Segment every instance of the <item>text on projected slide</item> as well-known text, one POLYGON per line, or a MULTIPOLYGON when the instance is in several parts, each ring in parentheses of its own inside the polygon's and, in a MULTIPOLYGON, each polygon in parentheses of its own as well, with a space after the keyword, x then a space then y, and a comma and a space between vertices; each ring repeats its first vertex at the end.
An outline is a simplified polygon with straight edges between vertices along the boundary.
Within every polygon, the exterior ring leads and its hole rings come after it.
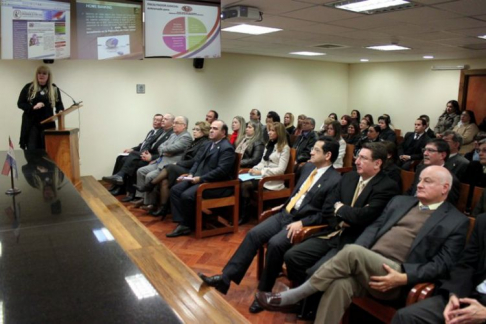
POLYGON ((122 58, 139 59, 143 57, 142 52, 142 13, 140 4, 132 4, 102 1, 86 0, 77 0, 77 41, 78 49, 76 55, 77 58, 86 59, 107 59, 122 58))
POLYGON ((144 1, 145 7, 145 57, 163 56, 175 58, 216 58, 221 56, 220 35, 220 10, 219 6, 211 6, 195 5, 150 1, 144 1))
POLYGON ((2 51, 1 55, 3 59, 61 59, 70 57, 70 4, 68 0, 64 2, 58 1, 24 0, 20 1, 2 0, 1 15, 2 39, 1 44, 2 51))

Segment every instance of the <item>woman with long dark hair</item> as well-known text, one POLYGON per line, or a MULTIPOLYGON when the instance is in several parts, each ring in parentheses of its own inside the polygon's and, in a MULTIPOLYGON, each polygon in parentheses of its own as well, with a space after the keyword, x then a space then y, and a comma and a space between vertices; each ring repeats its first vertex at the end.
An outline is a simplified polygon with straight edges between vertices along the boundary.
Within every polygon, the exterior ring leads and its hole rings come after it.
POLYGON ((479 131, 479 129, 476 124, 476 120, 474 112, 470 110, 464 110, 461 114, 461 125, 457 125, 457 126, 453 128, 453 131, 459 134, 463 138, 463 142, 459 151, 459 154, 466 154, 474 148, 474 138, 479 131))

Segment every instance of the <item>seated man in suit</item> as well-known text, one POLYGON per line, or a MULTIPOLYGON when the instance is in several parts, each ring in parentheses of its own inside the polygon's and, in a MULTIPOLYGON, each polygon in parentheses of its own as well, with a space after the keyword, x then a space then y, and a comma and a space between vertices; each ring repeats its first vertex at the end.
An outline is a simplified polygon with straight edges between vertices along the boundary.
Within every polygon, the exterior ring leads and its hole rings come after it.
MULTIPOLYGON (((239 284, 245 275, 260 247, 268 242, 265 265, 257 290, 270 292, 281 270, 285 251, 291 247, 293 235, 304 226, 317 225, 322 224, 321 209, 326 197, 339 182, 340 174, 333 168, 332 163, 337 159, 339 148, 339 143, 329 137, 323 137, 316 142, 311 152, 311 161, 303 167, 302 175, 291 196, 284 205, 278 207, 280 212, 259 224, 249 231, 244 240, 224 268, 222 274, 210 277, 200 274, 200 276, 204 282, 225 294, 229 288, 231 281, 239 284)), ((262 310, 254 300, 250 308, 252 314, 262 310)))
POLYGON ((436 288, 435 296, 399 310, 395 315, 391 324, 438 323, 482 323, 486 322, 486 214, 482 214, 477 217, 474 228, 466 248, 461 258, 451 271, 448 280, 442 281, 438 288, 436 288))
POLYGON ((427 115, 420 115, 419 117, 420 119, 424 119, 426 122, 426 126, 425 133, 429 138, 430 139, 436 138, 436 136, 434 132, 430 127, 430 117, 427 115))
MULTIPOLYGON (((214 182, 231 180, 233 175, 233 168, 236 156, 234 148, 227 139, 228 126, 222 121, 218 120, 212 122, 209 135, 210 141, 197 153, 196 160, 187 177, 171 188, 170 199, 173 215, 173 221, 180 223, 172 232, 165 235, 168 237, 175 237, 183 235, 189 235, 194 224, 196 205, 196 192, 200 184, 207 182, 214 182)), ((231 189, 224 188, 222 189, 214 189, 205 191, 205 198, 218 197, 223 197, 231 194, 231 189)))
POLYGON ((458 179, 462 182, 464 182, 466 173, 469 163, 469 162, 466 158, 459 154, 459 151, 463 141, 463 137, 456 132, 449 130, 442 133, 442 139, 447 142, 450 148, 450 153, 449 157, 445 163, 445 167, 452 173, 456 175, 458 179))
MULTIPOLYGON (((486 167, 486 139, 484 139, 479 142, 479 158, 480 158, 479 162, 475 161, 471 162, 471 164, 479 164, 475 169, 475 174, 477 178, 482 178, 485 183, 486 181, 486 167)), ((482 195, 481 195, 480 199, 472 212, 472 216, 478 216, 479 214, 486 213, 486 190, 484 190, 482 195)), ((480 183, 482 180, 477 181, 480 183)))
MULTIPOLYGON (((417 186, 420 180, 419 179, 421 172, 426 168, 430 166, 443 166, 447 168, 446 163, 449 157, 450 152, 450 148, 448 143, 442 139, 436 138, 428 142, 423 150, 424 154, 423 162, 417 166, 414 181, 412 185, 406 192, 407 195, 415 196, 417 192, 417 186)), ((448 201, 455 205, 459 198, 461 188, 459 179, 452 173, 453 180, 452 187, 449 192, 448 201)))
POLYGON ((417 161, 422 160, 423 156, 422 150, 425 146, 429 139, 425 132, 426 126, 427 124, 425 119, 420 119, 420 118, 415 121, 415 132, 408 132, 405 136, 403 142, 399 146, 398 150, 399 160, 400 160, 402 169, 406 170, 410 170, 411 164, 413 161, 417 161))
POLYGON ((307 162, 310 158, 310 154, 313 147, 318 138, 318 134, 314 131, 315 125, 315 121, 312 117, 307 117, 302 123, 302 133, 296 139, 292 147, 296 149, 296 158, 295 163, 297 166, 301 163, 307 162))
MULTIPOLYGON (((181 158, 184 151, 192 143, 192 138, 187 129, 188 119, 183 116, 179 116, 174 119, 173 128, 173 132, 167 141, 161 144, 158 148, 159 158, 153 161, 149 153, 144 153, 146 159, 152 161, 149 165, 138 169, 137 174, 137 185, 134 187, 138 190, 153 180, 161 171, 166 165, 178 162, 181 158)), ((141 204, 145 205, 147 210, 150 212, 155 209, 156 197, 156 190, 148 192, 142 193, 138 191, 137 196, 143 196, 143 200, 141 204)))
POLYGON ((324 292, 320 302, 315 323, 338 324, 353 298, 369 294, 378 299, 385 300, 396 300, 400 298, 402 290, 421 282, 428 282, 444 278, 457 260, 464 247, 469 223, 468 218, 445 200, 453 181, 450 172, 443 167, 433 166, 422 171, 418 188, 417 197, 399 196, 392 199, 378 219, 364 231, 354 244, 347 245, 337 254, 318 269, 309 280, 299 287, 279 294, 257 293, 258 302, 267 310, 280 310, 294 304, 299 300, 318 291, 324 292))
MULTIPOLYGON (((143 142, 136 146, 125 150, 122 152, 129 155, 120 155, 117 157, 112 176, 103 177, 103 180, 113 184, 111 191, 115 196, 125 192, 125 188, 124 183, 128 184, 127 179, 135 176, 137 169, 148 164, 148 162, 142 160, 141 157, 142 153, 147 151, 153 154, 157 152, 157 148, 164 139, 169 137, 161 136, 164 132, 163 125, 162 127, 164 115, 156 114, 153 119, 153 128, 147 135, 143 142)), ((129 195, 131 199, 124 199, 127 201, 133 199, 133 195, 129 195)))
POLYGON ((356 161, 357 171, 352 171, 344 174, 336 189, 327 197, 322 211, 330 226, 324 229, 323 233, 310 238, 290 249, 284 257, 289 279, 299 284, 304 282, 308 276, 312 275, 321 265, 340 250, 346 244, 353 243, 364 230, 369 225, 378 218, 388 202, 395 196, 399 194, 399 189, 397 183, 386 176, 381 168, 387 157, 387 151, 382 143, 365 143, 356 161))

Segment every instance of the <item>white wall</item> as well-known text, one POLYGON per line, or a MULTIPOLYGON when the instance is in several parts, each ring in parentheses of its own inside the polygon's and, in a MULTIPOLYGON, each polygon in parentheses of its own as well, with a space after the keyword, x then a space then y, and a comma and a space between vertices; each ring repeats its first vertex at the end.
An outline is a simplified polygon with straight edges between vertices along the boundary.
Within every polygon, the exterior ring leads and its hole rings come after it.
POLYGON ((461 71, 431 71, 431 65, 443 65, 447 66, 468 64, 471 69, 486 69, 486 59, 469 60, 439 61, 404 62, 398 63, 351 64, 349 70, 349 85, 348 99, 349 105, 348 110, 359 109, 362 115, 369 113, 376 119, 383 113, 390 113, 393 124, 403 132, 412 131, 414 122, 422 113, 430 116, 432 128, 436 123, 438 117, 445 109, 447 101, 458 98, 460 75, 461 71))
MULTIPOLYGON (((84 107, 80 110, 81 118, 75 113, 68 117, 67 127, 81 127, 80 151, 82 175, 93 175, 98 179, 111 173, 116 154, 123 149, 134 145, 141 141, 150 127, 152 116, 159 112, 185 115, 189 118, 191 126, 198 120, 203 119, 208 109, 216 109, 220 114, 220 118, 229 123, 234 115, 241 115, 247 119, 251 108, 259 108, 263 114, 270 110, 276 110, 282 117, 286 111, 302 113, 316 118, 319 125, 332 110, 340 115, 345 113, 348 107, 348 65, 304 60, 225 54, 222 59, 205 61, 204 69, 200 71, 194 69, 190 60, 153 59, 140 61, 57 61, 51 66, 56 84, 77 100, 83 100, 84 107), (146 95, 136 94, 136 83, 146 84, 146 95)), ((0 138, 0 150, 8 148, 6 138, 10 135, 17 148, 22 110, 15 108, 21 88, 32 79, 39 62, 10 61, 0 60, 0 96, 2 100, 0 138)), ((66 107, 72 103, 64 94, 63 101, 66 107)))

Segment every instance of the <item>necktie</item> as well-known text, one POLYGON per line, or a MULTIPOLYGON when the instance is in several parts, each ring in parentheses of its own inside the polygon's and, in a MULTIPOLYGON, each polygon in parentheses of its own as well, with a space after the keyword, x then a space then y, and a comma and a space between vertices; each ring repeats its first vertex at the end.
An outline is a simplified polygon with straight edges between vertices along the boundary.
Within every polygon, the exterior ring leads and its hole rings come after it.
POLYGON ((414 138, 414 140, 417 140, 418 139, 418 135, 419 134, 415 133, 414 138))
POLYGON ((360 180, 357 187, 355 191, 355 193, 352 200, 351 207, 354 207, 354 205, 357 199, 363 190, 365 186, 365 185, 364 181, 360 180))
POLYGON ((314 177, 317 173, 317 169, 314 169, 311 173, 310 175, 301 187, 299 191, 290 201, 287 205, 285 210, 289 213, 290 213, 292 209, 300 198, 307 192, 313 182, 314 177))
POLYGON ((421 206, 419 206, 419 210, 423 211, 430 210, 429 206, 423 205, 421 206))
POLYGON ((145 150, 152 140, 155 133, 155 130, 152 130, 146 138, 142 144, 141 149, 142 153, 145 150))

